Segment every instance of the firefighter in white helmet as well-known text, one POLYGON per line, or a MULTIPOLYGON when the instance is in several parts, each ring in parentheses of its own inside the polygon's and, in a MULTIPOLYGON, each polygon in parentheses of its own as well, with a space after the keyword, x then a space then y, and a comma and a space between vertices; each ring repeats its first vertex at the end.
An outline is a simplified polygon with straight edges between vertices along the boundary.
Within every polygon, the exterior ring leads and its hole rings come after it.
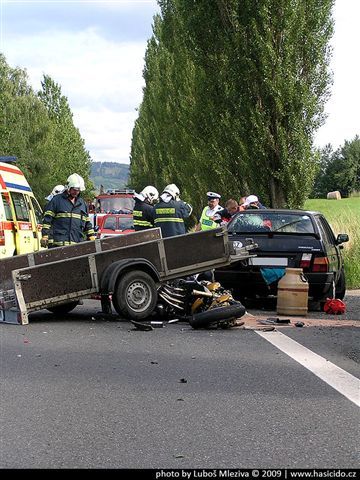
POLYGON ((160 201, 155 207, 155 220, 154 222, 155 226, 161 228, 162 236, 164 238, 177 235, 185 234, 186 230, 184 222, 184 219, 189 217, 192 212, 192 206, 180 200, 180 192, 178 187, 174 184, 169 184, 164 189, 160 197, 160 201))
POLYGON ((80 195, 80 192, 85 190, 85 184, 83 178, 79 175, 75 173, 68 177, 65 189, 62 193, 54 196, 47 205, 43 220, 43 224, 41 246, 55 247, 75 244, 87 240, 95 240, 95 235, 94 230, 89 218, 87 205, 80 195))
POLYGON ((65 190, 65 186, 60 184, 58 185, 56 185, 51 192, 45 199, 49 201, 56 195, 60 194, 61 193, 65 190))
POLYGON ((154 208, 153 204, 159 199, 159 194, 157 189, 153 186, 149 185, 144 188, 140 193, 135 193, 135 203, 133 213, 134 227, 135 231, 139 231, 155 227, 154 226, 154 208))

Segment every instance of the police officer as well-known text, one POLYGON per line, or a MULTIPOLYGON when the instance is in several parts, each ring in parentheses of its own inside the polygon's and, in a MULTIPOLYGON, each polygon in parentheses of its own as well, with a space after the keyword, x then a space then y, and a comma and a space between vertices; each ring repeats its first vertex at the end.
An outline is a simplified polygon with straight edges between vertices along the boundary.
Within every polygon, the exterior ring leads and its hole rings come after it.
POLYGON ((180 200, 180 192, 178 188, 175 184, 169 184, 164 189, 160 197, 160 201, 155 207, 155 219, 154 223, 156 227, 161 227, 162 238, 185 234, 186 232, 184 221, 184 219, 190 217, 192 210, 192 206, 180 200))
POLYGON ((89 218, 87 206, 85 202, 80 196, 80 192, 85 190, 85 186, 83 178, 79 175, 75 173, 68 177, 66 188, 63 193, 54 196, 47 205, 45 213, 44 212, 41 246, 46 247, 55 247, 74 244, 87 240, 95 240, 94 230, 89 218))
POLYGON ((203 209, 199 222, 196 227, 196 231, 213 229, 219 227, 219 221, 221 221, 221 216, 220 212, 224 210, 219 204, 221 196, 217 193, 213 192, 207 192, 208 205, 203 209))
POLYGON ((133 213, 134 227, 135 231, 139 231, 154 227, 154 219, 155 213, 153 204, 159 199, 159 195, 158 191, 155 187, 151 186, 146 186, 139 194, 135 192, 135 203, 133 213))

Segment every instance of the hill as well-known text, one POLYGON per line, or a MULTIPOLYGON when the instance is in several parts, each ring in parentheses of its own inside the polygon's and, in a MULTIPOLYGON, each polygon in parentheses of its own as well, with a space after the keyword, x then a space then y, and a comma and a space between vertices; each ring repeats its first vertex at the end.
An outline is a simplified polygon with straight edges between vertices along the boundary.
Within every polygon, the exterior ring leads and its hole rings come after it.
POLYGON ((127 186, 129 175, 129 164, 124 164, 113 162, 92 162, 91 168, 91 172, 90 177, 94 184, 96 192, 100 190, 100 186, 103 185, 104 189, 121 188, 127 186))

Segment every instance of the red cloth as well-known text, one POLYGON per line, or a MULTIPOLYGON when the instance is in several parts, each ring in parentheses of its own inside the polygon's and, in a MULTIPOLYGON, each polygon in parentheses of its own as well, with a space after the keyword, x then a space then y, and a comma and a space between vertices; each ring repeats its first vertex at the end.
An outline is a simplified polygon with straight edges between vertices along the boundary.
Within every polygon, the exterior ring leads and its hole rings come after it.
POLYGON ((324 308, 325 313, 330 314, 334 314, 336 315, 345 313, 346 309, 346 307, 344 303, 339 299, 332 299, 328 298, 325 303, 324 308))

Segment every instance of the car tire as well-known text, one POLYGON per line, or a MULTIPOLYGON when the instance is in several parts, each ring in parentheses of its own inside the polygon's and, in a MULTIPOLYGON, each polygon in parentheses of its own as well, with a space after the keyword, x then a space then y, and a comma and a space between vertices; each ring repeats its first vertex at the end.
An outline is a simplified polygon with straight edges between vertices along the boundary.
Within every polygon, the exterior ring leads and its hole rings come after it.
POLYGON ((245 314, 245 308, 240 302, 232 305, 227 306, 223 307, 218 307, 196 314, 192 315, 189 319, 189 324, 195 329, 201 328, 205 328, 218 321, 225 320, 232 318, 239 318, 245 314))
POLYGON ((155 282, 149 274, 140 270, 130 271, 122 275, 116 283, 112 298, 113 305, 117 313, 121 316, 135 320, 140 320, 149 317, 154 310, 156 306, 158 296, 155 282))
POLYGON ((340 274, 337 282, 335 286, 335 296, 336 298, 341 300, 345 297, 346 289, 346 282, 344 269, 343 268, 340 272, 340 274))
POLYGON ((77 306, 79 305, 79 301, 73 301, 67 303, 47 308, 47 310, 56 315, 65 315, 70 312, 77 306))

